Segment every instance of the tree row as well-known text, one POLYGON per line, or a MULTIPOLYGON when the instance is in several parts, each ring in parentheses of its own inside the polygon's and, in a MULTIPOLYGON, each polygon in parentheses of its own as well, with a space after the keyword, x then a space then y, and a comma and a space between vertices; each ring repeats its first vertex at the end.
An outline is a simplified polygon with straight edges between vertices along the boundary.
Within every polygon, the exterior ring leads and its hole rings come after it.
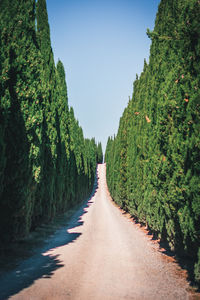
POLYGON ((192 262, 193 279, 200 284, 200 25, 199 21, 200 11, 200 2, 195 0, 183 0, 179 1, 163 0, 160 3, 153 31, 147 30, 147 34, 152 41, 150 51, 149 64, 145 60, 143 72, 134 82, 133 95, 124 111, 120 121, 117 135, 108 139, 105 158, 107 166, 107 182, 111 195, 118 204, 133 215, 140 222, 144 224, 162 241, 167 241, 170 247, 181 257, 189 257, 192 262))
POLYGON ((20 238, 28 234, 30 230, 36 227, 42 222, 51 220, 57 214, 63 212, 88 196, 93 186, 97 163, 102 161, 102 151, 101 144, 96 144, 94 139, 85 139, 81 128, 74 115, 73 108, 69 107, 64 67, 60 60, 55 67, 51 45, 47 11, 45 0, 17 0, 2 0, 0 4, 0 137, 0 227, 1 243, 20 238))

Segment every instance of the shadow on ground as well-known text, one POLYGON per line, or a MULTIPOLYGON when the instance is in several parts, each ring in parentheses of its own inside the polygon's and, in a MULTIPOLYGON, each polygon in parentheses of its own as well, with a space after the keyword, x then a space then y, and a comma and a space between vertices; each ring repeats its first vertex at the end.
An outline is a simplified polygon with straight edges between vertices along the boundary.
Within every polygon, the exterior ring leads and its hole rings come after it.
MULTIPOLYGON (((21 251, 21 258, 18 249, 15 250, 19 254, 17 268, 16 265, 16 257, 13 258, 15 262, 13 263, 11 258, 10 264, 13 265, 14 269, 7 271, 4 269, 0 274, 0 300, 4 300, 16 294, 32 285, 37 279, 44 278, 51 278, 55 271, 60 268, 66 267, 59 258, 59 255, 43 254, 53 249, 72 243, 76 242, 76 241, 82 233, 71 233, 68 231, 83 224, 82 217, 87 212, 89 207, 93 202, 93 198, 98 187, 98 177, 96 177, 92 193, 89 199, 87 199, 71 217, 70 219, 65 219, 65 226, 64 224, 59 228, 54 224, 53 228, 49 229, 51 226, 48 227, 49 233, 45 237, 42 242, 37 239, 32 238, 31 240, 27 239, 21 245, 15 243, 13 247, 22 247, 26 250, 21 251), (34 241, 35 239, 35 246, 34 246, 34 241)), ((45 229, 41 226, 38 231, 44 233, 45 229)), ((15 251, 13 248, 12 252, 14 255, 15 251)), ((2 262, 0 266, 3 266, 2 262)))

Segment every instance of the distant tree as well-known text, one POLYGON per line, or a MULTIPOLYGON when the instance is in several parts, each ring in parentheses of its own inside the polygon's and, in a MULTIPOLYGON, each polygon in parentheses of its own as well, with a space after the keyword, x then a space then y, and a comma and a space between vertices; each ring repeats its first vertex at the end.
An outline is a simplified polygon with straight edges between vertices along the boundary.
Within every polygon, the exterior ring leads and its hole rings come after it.
POLYGON ((101 164, 103 161, 103 157, 102 146, 100 142, 99 142, 97 146, 97 163, 101 164))

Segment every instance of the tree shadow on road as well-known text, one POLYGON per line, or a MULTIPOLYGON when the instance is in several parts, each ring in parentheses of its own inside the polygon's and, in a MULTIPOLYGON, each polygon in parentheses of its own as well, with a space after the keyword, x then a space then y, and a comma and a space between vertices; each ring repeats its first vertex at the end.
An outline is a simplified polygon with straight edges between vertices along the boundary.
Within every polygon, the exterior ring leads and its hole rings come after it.
MULTIPOLYGON (((94 201, 93 199, 98 187, 98 178, 96 178, 91 196, 77 209, 73 211, 70 218, 65 216, 63 220, 58 224, 49 225, 47 225, 48 233, 45 232, 45 224, 38 229, 39 238, 33 235, 33 237, 17 243, 13 243, 13 247, 17 247, 22 249, 17 249, 18 257, 10 257, 10 265, 8 269, 1 263, 2 269, 0 275, 0 300, 4 300, 16 294, 32 285, 35 281, 41 278, 45 278, 47 279, 52 277, 56 270, 60 268, 67 267, 61 260, 58 255, 52 255, 51 251, 56 248, 72 243, 76 242, 82 233, 78 232, 74 232, 70 233, 70 230, 83 225, 82 216, 88 212, 88 209, 94 201)), ((15 256, 15 249, 12 249, 12 256, 15 256)))

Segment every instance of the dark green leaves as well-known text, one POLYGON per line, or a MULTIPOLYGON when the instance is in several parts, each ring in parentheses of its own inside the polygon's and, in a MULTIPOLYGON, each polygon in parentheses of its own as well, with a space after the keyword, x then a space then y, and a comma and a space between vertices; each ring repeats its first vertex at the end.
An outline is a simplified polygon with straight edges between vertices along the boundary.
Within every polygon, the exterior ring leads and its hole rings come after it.
POLYGON ((134 83, 133 96, 122 116, 116 138, 109 138, 106 150, 107 178, 108 186, 112 196, 124 209, 128 210, 142 223, 146 225, 162 240, 167 241, 171 248, 177 251, 179 255, 188 255, 195 266, 195 278, 199 283, 199 263, 200 231, 200 212, 199 208, 200 198, 199 188, 200 182, 200 169, 199 165, 200 157, 200 122, 199 97, 200 81, 199 70, 200 62, 199 49, 200 43, 199 32, 199 25, 200 5, 198 1, 181 1, 161 0, 153 32, 147 29, 147 35, 153 40, 150 51, 149 66, 145 61, 143 71, 134 83))

